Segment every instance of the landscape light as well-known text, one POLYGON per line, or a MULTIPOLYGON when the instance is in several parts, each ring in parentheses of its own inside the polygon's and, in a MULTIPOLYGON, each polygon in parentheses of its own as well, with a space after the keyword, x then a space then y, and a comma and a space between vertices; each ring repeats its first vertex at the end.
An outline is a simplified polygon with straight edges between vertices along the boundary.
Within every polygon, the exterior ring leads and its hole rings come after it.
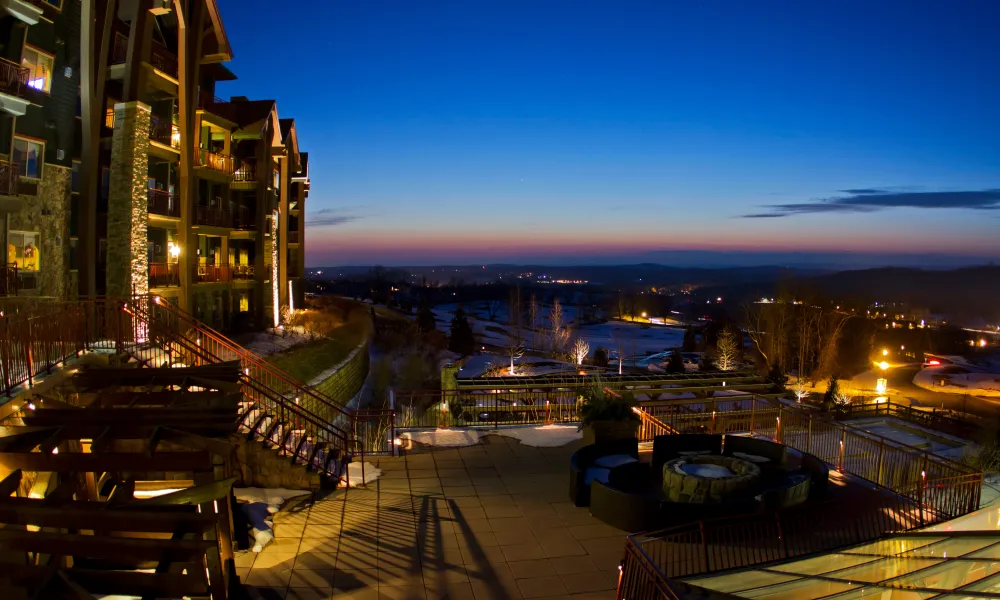
POLYGON ((980 347, 984 347, 987 345, 987 341, 984 339, 980 339, 979 343, 980 347))
POLYGON ((882 351, 882 355, 885 356, 887 356, 889 352, 888 349, 883 349, 882 351))
POLYGON ((641 315, 642 318, 647 318, 647 314, 646 312, 642 312, 641 315))
POLYGON ((876 385, 876 393, 882 395, 886 393, 887 387, 887 380, 884 378, 878 378, 876 385))

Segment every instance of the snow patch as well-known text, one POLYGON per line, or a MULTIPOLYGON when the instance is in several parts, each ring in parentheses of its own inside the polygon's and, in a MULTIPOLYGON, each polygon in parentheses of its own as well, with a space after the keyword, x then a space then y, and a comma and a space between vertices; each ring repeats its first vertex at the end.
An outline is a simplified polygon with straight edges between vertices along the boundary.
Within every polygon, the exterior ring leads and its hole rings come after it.
POLYGON ((341 480, 343 484, 351 487, 355 487, 375 481, 384 473, 373 464, 367 461, 363 463, 356 463, 352 462, 348 466, 346 478, 342 477, 341 480))
POLYGON ((487 432, 487 434, 498 435, 514 438, 520 440, 522 444, 534 447, 557 447, 562 446, 582 438, 582 432, 574 425, 545 425, 547 426, 507 428, 498 429, 487 432))
POLYGON ((456 428, 448 429, 424 430, 402 432, 401 439, 438 447, 462 447, 478 444, 484 432, 477 430, 456 428))

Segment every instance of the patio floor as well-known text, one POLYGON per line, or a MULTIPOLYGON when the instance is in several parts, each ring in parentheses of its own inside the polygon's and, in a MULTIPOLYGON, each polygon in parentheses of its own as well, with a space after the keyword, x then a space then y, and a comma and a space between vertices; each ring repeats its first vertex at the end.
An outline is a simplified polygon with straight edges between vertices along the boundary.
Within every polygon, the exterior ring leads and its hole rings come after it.
POLYGON ((266 599, 313 600, 351 598, 514 600, 524 598, 614 599, 620 561, 623 555, 625 533, 604 524, 568 501, 568 468, 570 454, 582 444, 578 441, 560 448, 533 448, 507 437, 487 436, 476 446, 453 449, 418 448, 405 456, 371 459, 385 474, 366 488, 341 490, 275 515, 275 541, 260 554, 246 553, 237 558, 238 573, 253 595, 266 599))

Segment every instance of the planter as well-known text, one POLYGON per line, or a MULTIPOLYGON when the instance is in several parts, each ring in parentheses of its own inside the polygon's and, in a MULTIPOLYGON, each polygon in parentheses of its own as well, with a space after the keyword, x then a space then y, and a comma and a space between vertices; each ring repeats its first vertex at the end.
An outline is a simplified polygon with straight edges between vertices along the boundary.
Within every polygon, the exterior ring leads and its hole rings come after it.
POLYGON ((637 420, 630 420, 626 421, 597 421, 583 427, 583 441, 584 445, 590 445, 626 439, 635 438, 640 422, 637 420))

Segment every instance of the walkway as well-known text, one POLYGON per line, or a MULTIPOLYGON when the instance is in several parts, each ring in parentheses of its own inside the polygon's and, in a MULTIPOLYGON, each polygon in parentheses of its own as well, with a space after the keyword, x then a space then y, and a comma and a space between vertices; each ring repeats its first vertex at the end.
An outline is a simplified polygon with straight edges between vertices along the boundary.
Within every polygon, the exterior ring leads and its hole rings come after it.
POLYGON ((236 559, 241 580, 254 588, 252 593, 266 599, 309 600, 352 598, 516 600, 523 598, 613 599, 624 545, 624 532, 605 525, 568 501, 568 458, 581 442, 558 448, 532 448, 506 437, 486 436, 479 445, 460 449, 439 449, 410 452, 407 456, 376 460, 385 475, 367 489, 341 490, 276 518, 276 540, 259 555, 248 553, 236 559))

